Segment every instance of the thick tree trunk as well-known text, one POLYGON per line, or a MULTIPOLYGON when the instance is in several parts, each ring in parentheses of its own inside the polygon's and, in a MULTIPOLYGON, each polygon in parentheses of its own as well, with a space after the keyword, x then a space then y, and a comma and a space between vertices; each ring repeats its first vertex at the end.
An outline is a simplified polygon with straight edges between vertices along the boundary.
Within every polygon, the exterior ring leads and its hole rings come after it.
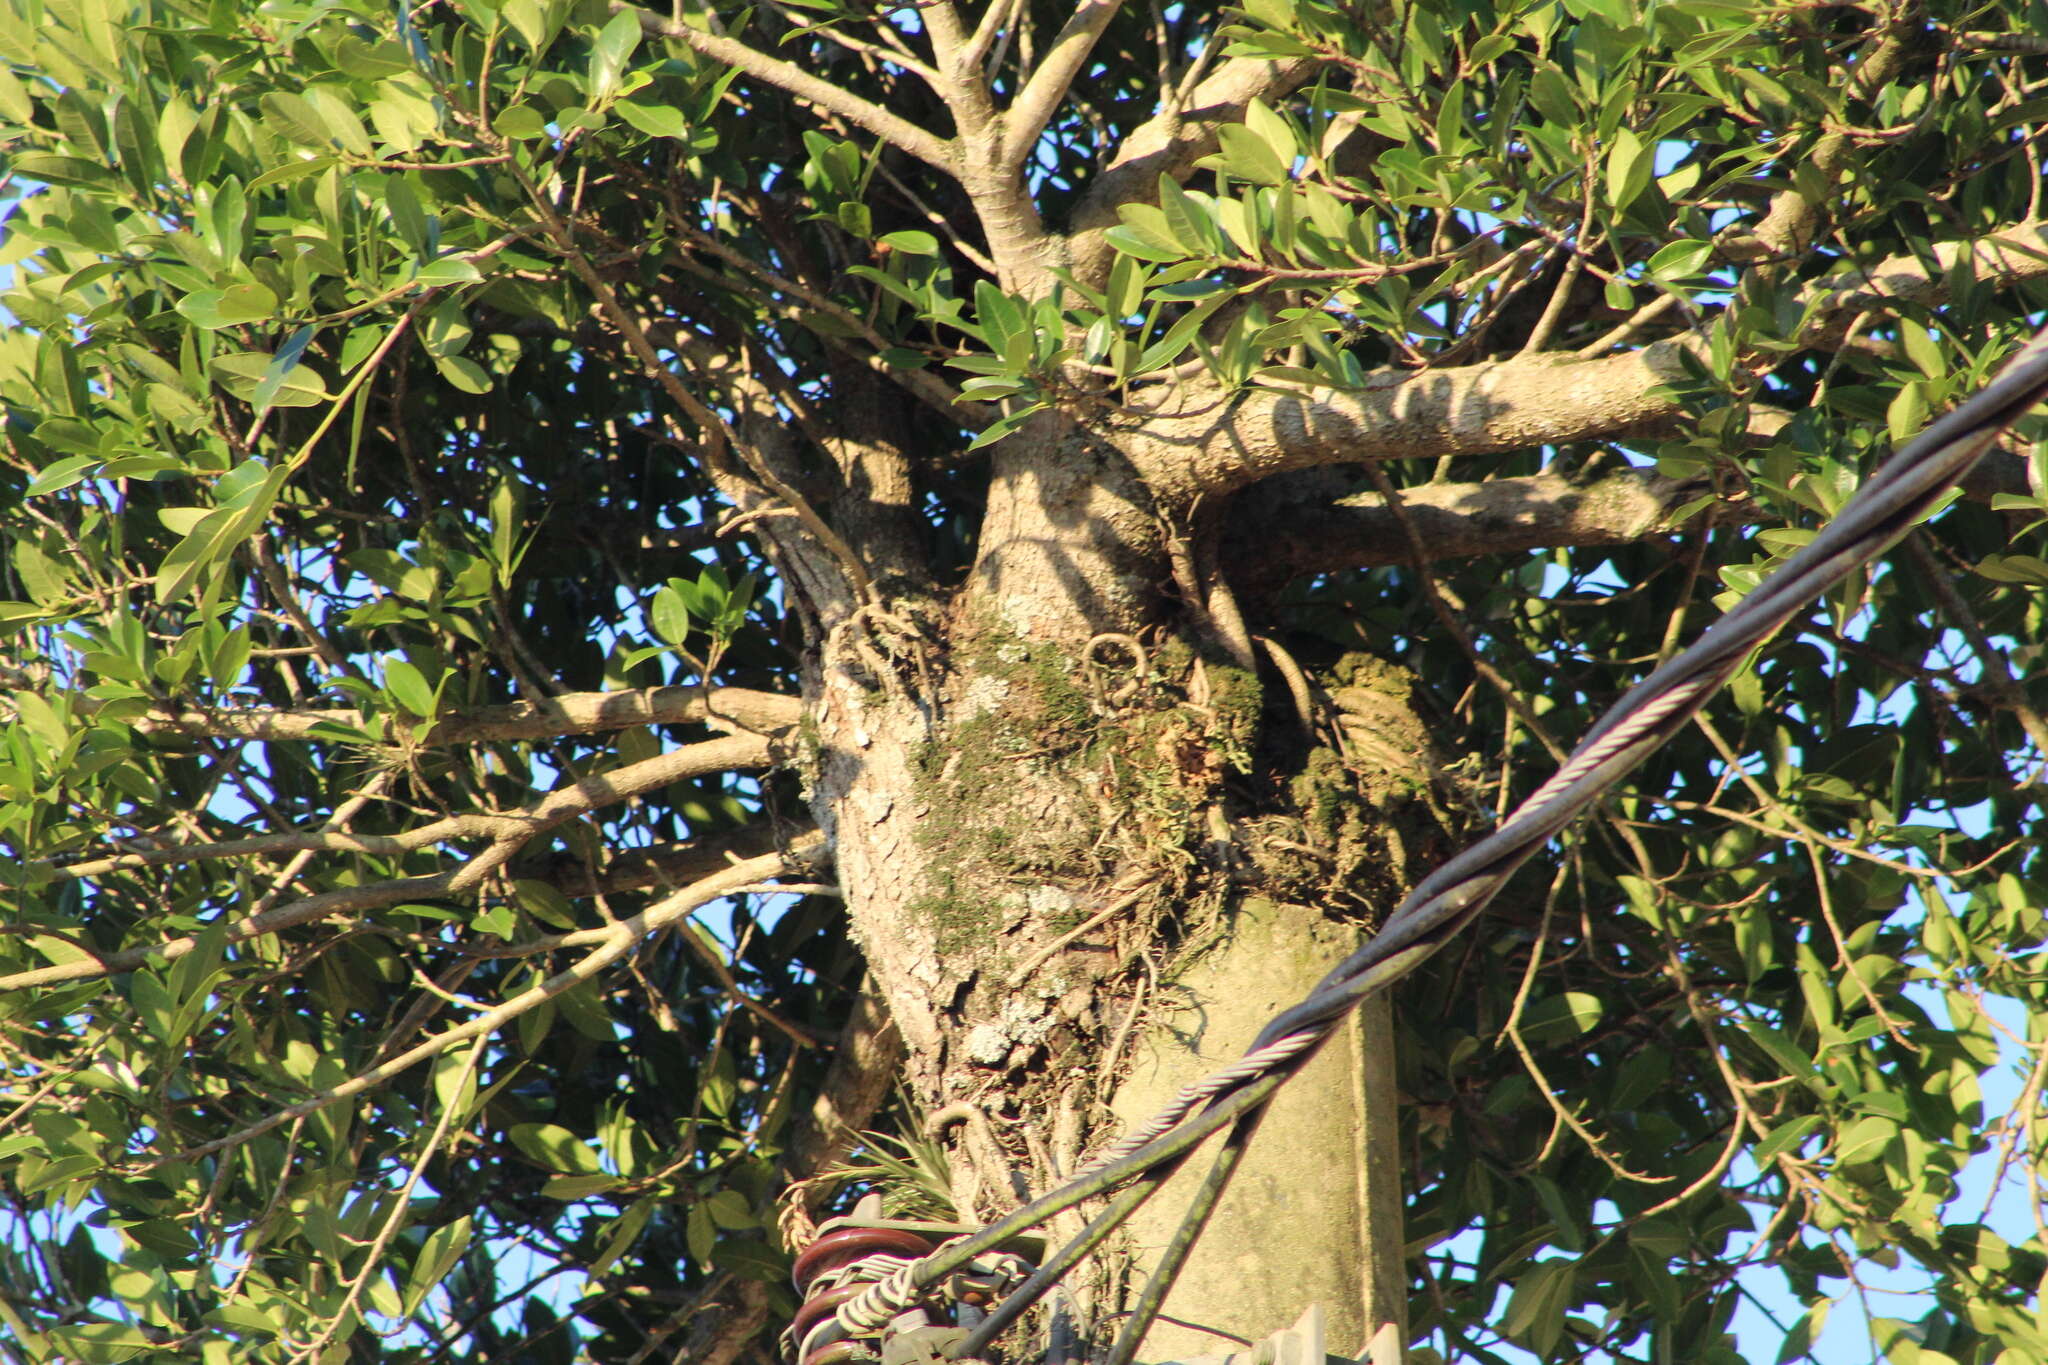
MULTIPOLYGON (((1421 835, 1443 833, 1439 770, 1399 669, 1353 656, 1322 677, 1311 716, 1290 684, 1270 713, 1242 625, 1226 631, 1228 598, 1195 536, 1156 513, 1129 460, 1050 423, 1038 433, 1042 460, 1004 453, 997 467, 978 566, 954 608, 873 610, 830 631, 809 673, 811 799, 834 846, 851 925, 904 1039, 908 1090, 952 1147, 958 1213, 983 1219, 1045 1189, 1187 1080, 1235 1056, 1271 1014, 1298 999, 1393 903, 1421 835)), ((1166 1313, 1219 1332, 1253 1340, 1289 1326, 1314 1302, 1326 1311, 1330 1349, 1363 1355, 1372 1327, 1399 1318, 1405 1288, 1384 1018, 1378 1038, 1345 1032, 1277 1102, 1166 1313)), ((1104 1345, 1195 1180, 1186 1172, 1131 1226, 1121 1255, 1077 1294, 1083 1328, 1104 1345)), ((1139 1358, 1160 1361, 1233 1350, 1230 1336, 1162 1323, 1139 1358)))

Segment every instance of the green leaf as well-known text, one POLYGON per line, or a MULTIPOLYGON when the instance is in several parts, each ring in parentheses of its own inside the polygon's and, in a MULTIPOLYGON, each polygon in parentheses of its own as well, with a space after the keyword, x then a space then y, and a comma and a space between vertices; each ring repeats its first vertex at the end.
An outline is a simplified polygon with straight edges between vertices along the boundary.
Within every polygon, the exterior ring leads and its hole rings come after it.
POLYGON ((571 1174, 594 1175, 601 1173, 598 1154, 566 1128, 546 1123, 524 1123, 510 1127, 506 1134, 516 1148, 546 1168, 571 1174))
POLYGON ((531 103, 518 103, 499 111, 492 120, 493 129, 502 136, 519 140, 532 140, 547 136, 547 118, 531 103))
POLYGON ((1532 1002, 1524 1011, 1519 1029, 1525 1041, 1534 1046, 1561 1041, 1590 1032, 1603 1017, 1604 1007, 1599 997, 1585 992, 1569 991, 1532 1002))
POLYGON ((370 155, 371 145, 359 122, 341 102, 330 95, 316 102, 310 90, 307 94, 277 91, 262 96, 260 103, 266 123, 301 145, 324 151, 337 149, 365 156, 370 155))
POLYGON ((418 667, 405 659, 393 658, 386 661, 384 668, 384 683, 386 691, 416 718, 430 719, 435 716, 438 710, 435 688, 430 685, 418 667))
POLYGON ((1163 174, 1159 178, 1159 208, 1174 239, 1210 257, 1224 255, 1221 230, 1201 204, 1171 177, 1163 174))
POLYGON ((251 283, 234 286, 225 290, 207 291, 188 295, 177 302, 176 310, 202 328, 212 329, 270 320, 278 311, 279 301, 264 285, 251 283))
POLYGON ((1701 270, 1712 255, 1713 248, 1710 242, 1692 240, 1679 240, 1667 244, 1656 251, 1648 262, 1648 271, 1654 278, 1672 280, 1692 278, 1701 270))
POLYGON ((656 1201, 648 1196, 636 1200, 625 1212, 611 1221, 607 1235, 598 1253, 584 1270, 593 1278, 603 1275, 638 1238, 654 1212, 656 1201))
POLYGON ((250 399, 251 404, 260 415, 276 403, 287 381, 298 367, 305 350, 318 329, 311 324, 299 327, 272 356, 250 399))
POLYGON ((1258 185, 1281 185, 1289 178, 1291 166, 1280 159, 1264 139, 1244 126, 1224 125, 1216 129, 1221 148, 1220 160, 1224 169, 1234 176, 1258 185))
POLYGON ((466 1215, 429 1233, 414 1260, 403 1299, 402 1314, 409 1316, 416 1312, 428 1293, 442 1282, 454 1268, 469 1245, 472 1233, 472 1217, 466 1215))
POLYGON ((709 1268, 716 1244, 716 1225, 706 1205, 700 1202, 690 1208, 686 1221, 686 1245, 691 1261, 701 1269, 709 1268))
POLYGON ((1107 242, 1125 256, 1148 262, 1175 262, 1185 259, 1188 253, 1181 249, 1157 243, 1148 235, 1128 225, 1123 225, 1106 230, 1104 237, 1107 242))
POLYGON ((1975 573, 1991 581, 2048 588, 2048 561, 2032 554, 1986 555, 1973 566, 1975 573))
POLYGON ((473 263, 458 256, 445 256, 421 266, 415 281, 423 287, 440 288, 479 281, 484 277, 473 263))
POLYGON ((452 386, 464 392, 480 395, 491 392, 494 386, 490 375, 475 361, 463 356, 434 356, 434 362, 437 370, 452 386))
POLYGON ((1768 1135, 1750 1150, 1750 1160, 1759 1167, 1766 1167, 1781 1154, 1796 1151, 1825 1121, 1818 1115, 1808 1114, 1792 1119, 1773 1128, 1768 1135))
POLYGON ((1776 1365, 1787 1365, 1807 1355, 1825 1327, 1833 1301, 1829 1299, 1820 1299, 1810 1305, 1806 1311, 1787 1331, 1776 1360, 1776 1365))
POLYGON ((555 0, 506 0, 501 12, 505 20, 527 45, 535 59, 543 55, 554 40, 566 15, 567 7, 555 0))
POLYGON ((690 130, 680 111, 671 107, 645 104, 628 99, 615 102, 610 111, 638 130, 650 135, 685 140, 689 137, 690 130))
POLYGON ((1274 161, 1290 170, 1300 151, 1295 133, 1286 120, 1261 99, 1254 98, 1245 110, 1244 127, 1264 144, 1274 161))
POLYGON ((1902 348, 1913 363, 1928 379, 1939 379, 1945 376, 1948 368, 1939 343, 1928 329, 1909 321, 1900 324, 1899 333, 1902 348))
POLYGON ((1604 189, 1610 206, 1616 210, 1625 210, 1649 185, 1654 165, 1652 151, 1632 129, 1624 127, 1617 130, 1609 147, 1605 165, 1604 189))
POLYGON ((1887 431, 1895 444, 1903 443, 1919 432, 1926 423, 1930 409, 1924 381, 1910 381, 1901 385, 1886 408, 1887 431))
POLYGON ((1820 1093, 1826 1094, 1832 1091, 1822 1078, 1811 1057, 1788 1036, 1771 1026, 1751 1019, 1739 1017, 1736 1021, 1739 1028, 1790 1075, 1820 1093))
POLYGON ((1547 1356, 1563 1334, 1565 1314, 1577 1301, 1575 1261, 1560 1259, 1537 1262, 1527 1267, 1518 1278, 1501 1322, 1500 1331, 1540 1356, 1547 1356))
POLYGON ((598 34, 592 46, 588 70, 588 99, 592 106, 601 105, 614 94, 626 64, 641 40, 642 32, 635 10, 630 8, 613 16, 598 34))
POLYGON ((1900 1126, 1891 1119, 1877 1115, 1866 1115, 1855 1120, 1842 1131, 1835 1144, 1834 1157, 1838 1164, 1850 1165, 1874 1162, 1884 1157, 1886 1147, 1900 1134, 1900 1126))
POLYGON ((680 646, 686 643, 690 627, 690 614, 678 587, 673 583, 658 590, 651 604, 650 615, 657 634, 671 645, 680 646))
POLYGON ((64 458, 40 469, 24 491, 25 496, 38 496, 64 489, 84 480, 103 463, 99 456, 78 455, 64 458))
POLYGON ((758 1227, 759 1223, 745 1195, 735 1190, 719 1190, 707 1200, 705 1205, 718 1227, 730 1230, 744 1230, 758 1227))
POLYGON ((115 174, 99 163, 81 158, 32 152, 24 152, 9 156, 9 169, 20 178, 54 185, 94 190, 113 180, 115 174))
POLYGON ((914 230, 901 230, 888 233, 877 239, 877 244, 903 253, 920 256, 933 256, 939 253, 938 239, 930 233, 914 230))
MULTIPOLYGON (((258 389, 272 374, 272 357, 261 352, 240 352, 217 357, 209 366, 211 375, 220 386, 235 398, 253 403, 258 389)), ((301 364, 281 373, 269 405, 275 407, 302 407, 313 406, 329 398, 318 375, 309 365, 301 364)))
POLYGON ((1049 406, 1043 402, 1036 402, 1028 405, 1013 413, 1003 417, 992 423, 973 439, 968 447, 969 451, 979 449, 1002 439, 1016 430, 1033 415, 1049 406))

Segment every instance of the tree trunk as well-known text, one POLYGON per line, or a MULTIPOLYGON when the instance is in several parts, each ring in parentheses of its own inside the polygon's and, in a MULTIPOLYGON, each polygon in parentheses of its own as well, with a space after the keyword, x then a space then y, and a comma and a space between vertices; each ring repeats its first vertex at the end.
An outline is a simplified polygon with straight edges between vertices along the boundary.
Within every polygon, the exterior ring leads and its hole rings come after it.
MULTIPOLYGON (((953 609, 873 611, 830 632, 809 673, 811 799, 834 845, 851 924, 905 1041, 908 1090, 951 1146, 960 1216, 986 1219, 1043 1190, 1188 1080, 1237 1055, 1270 1014, 1297 1000, 1383 916, 1406 885, 1409 859, 1448 835, 1440 770, 1400 669, 1355 655, 1326 664, 1309 695, 1277 673, 1271 695, 1244 659, 1250 645, 1215 606, 1229 600, 1196 551, 1132 512, 1137 486, 1115 477, 1117 456, 1097 452, 1069 507, 1056 486, 1011 472, 1032 497, 992 494, 978 576, 953 609)), ((1199 1328, 1160 1324, 1139 1357, 1150 1362, 1220 1353, 1289 1326, 1314 1302, 1327 1313, 1331 1350, 1363 1356, 1371 1326, 1400 1319, 1405 1288, 1388 1033, 1382 1014, 1374 1036, 1345 1031, 1278 1100, 1166 1312, 1199 1328)), ((1201 1155, 1128 1229, 1121 1272, 1114 1257, 1077 1296, 1084 1331, 1104 1345, 1207 1160, 1201 1155)))

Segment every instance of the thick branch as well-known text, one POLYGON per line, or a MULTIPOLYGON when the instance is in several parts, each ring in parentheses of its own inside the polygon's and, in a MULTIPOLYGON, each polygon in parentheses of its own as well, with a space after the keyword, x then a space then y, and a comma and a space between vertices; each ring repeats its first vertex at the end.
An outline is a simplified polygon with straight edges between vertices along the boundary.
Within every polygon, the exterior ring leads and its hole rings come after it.
POLYGON ((810 1178, 839 1163, 859 1140, 859 1133, 887 1099, 900 1074, 906 1045, 870 981, 864 983, 845 1026, 839 1035, 833 1061, 822 1086, 784 1156, 783 1169, 793 1180, 810 1178))
POLYGON ((1655 391, 1688 377, 1679 357, 1687 342, 1673 339, 1624 354, 1583 362, 1560 361, 1549 354, 1466 367, 1375 374, 1357 391, 1315 390, 1298 395, 1258 393, 1234 409, 1220 408, 1187 419, 1156 421, 1134 454, 1163 500, 1184 503, 1203 493, 1223 492, 1280 473, 1334 463, 1495 453, 1594 438, 1679 411, 1675 397, 1655 391))
MULTIPOLYGON (((1359 461, 1488 454, 1620 435, 1679 419, 1685 410, 1673 388, 1690 378, 1683 355, 1705 353, 1700 335, 1691 332, 1628 352, 1581 360, 1541 354, 1471 366, 1374 373, 1357 391, 1305 390, 1298 394, 1257 393, 1234 407, 1217 400, 1184 418, 1162 418, 1149 425, 1130 453, 1163 501, 1185 505, 1201 494, 1223 492, 1290 470, 1359 461)), ((1974 242, 1935 247, 1932 262, 1900 256, 1846 279, 1821 282, 1811 290, 1813 320, 1800 343, 1823 346, 1846 331, 1855 314, 1878 308, 1892 314, 1901 299, 1931 305, 1945 296, 1949 271, 1966 254, 1978 279, 2005 284, 2048 276, 2048 233, 2041 222, 2027 222, 1974 242)))
POLYGON ((767 55, 735 40, 656 15, 624 0, 611 0, 612 11, 634 14, 645 34, 678 40, 710 59, 736 68, 803 101, 854 123, 949 176, 957 173, 958 161, 954 144, 788 62, 767 55))
POLYGON ((1944 242, 1933 246, 1931 262, 1914 256, 1891 257, 1867 271, 1855 270, 1819 282, 1819 305, 1798 344, 1829 349, 1839 346, 1859 315, 1872 311, 1895 317, 1898 303, 1936 304, 1947 297, 1949 279, 1958 261, 1967 258, 1970 270, 1976 279, 2008 285, 2048 277, 2048 219, 2022 222, 1968 242, 1944 242))

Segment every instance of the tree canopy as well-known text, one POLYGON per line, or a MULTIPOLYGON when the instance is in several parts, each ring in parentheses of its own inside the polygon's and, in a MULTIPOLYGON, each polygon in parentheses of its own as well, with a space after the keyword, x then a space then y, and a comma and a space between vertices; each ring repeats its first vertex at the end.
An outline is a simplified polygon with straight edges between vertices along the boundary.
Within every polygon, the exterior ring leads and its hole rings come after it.
MULTIPOLYGON (((1931 1, 1487 0, 678 5, 667 14, 603 0, 7 0, 0 33, 0 1145, 0 1357, 25 1361, 766 1361, 791 1312, 789 1241, 864 1181, 905 1209, 981 1220, 1104 1144, 1134 1033, 1253 899, 1368 932, 1402 890, 1532 791, 1605 707, 1811 538, 1885 452, 1980 385, 2047 309, 2048 7, 1931 1)), ((1744 1286, 1772 1282, 1781 1362, 1807 1358, 1844 1302, 1898 1365, 2044 1360, 2042 846, 2048 485, 2035 416, 1899 547, 1758 653, 1721 699, 1400 989, 1394 1007, 1411 1359, 1731 1362, 1744 1286)))

